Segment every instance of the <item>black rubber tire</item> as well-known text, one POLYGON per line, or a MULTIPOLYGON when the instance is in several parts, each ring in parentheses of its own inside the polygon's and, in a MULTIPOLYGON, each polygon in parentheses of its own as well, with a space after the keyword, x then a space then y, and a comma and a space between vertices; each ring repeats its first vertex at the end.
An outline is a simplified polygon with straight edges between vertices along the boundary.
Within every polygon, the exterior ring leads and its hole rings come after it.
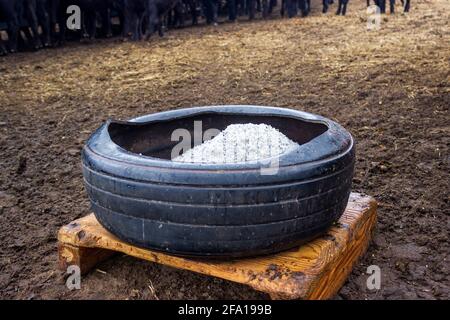
MULTIPOLYGON (((351 188, 355 155, 353 140, 350 134, 335 122, 322 117, 288 109, 250 106, 222 106, 185 109, 159 113, 134 119, 129 123, 109 121, 95 132, 88 141, 82 152, 83 172, 86 188, 96 217, 105 228, 123 240, 138 246, 179 255, 211 257, 240 257, 271 253, 291 248, 319 235, 340 217, 346 207, 351 188), (317 136, 307 138, 299 148, 279 157, 279 168, 276 175, 260 175, 261 162, 217 165, 182 163, 140 154, 136 148, 140 130, 147 134, 160 125, 164 128, 179 125, 178 121, 190 121, 199 117, 221 121, 222 130, 230 120, 234 124, 242 115, 250 115, 255 121, 268 123, 296 137, 295 129, 291 124, 282 129, 288 118, 298 121, 299 127, 308 126, 317 131, 317 136), (318 125, 326 125, 325 129, 317 129, 318 125)), ((304 132, 296 136, 309 136, 304 132)))

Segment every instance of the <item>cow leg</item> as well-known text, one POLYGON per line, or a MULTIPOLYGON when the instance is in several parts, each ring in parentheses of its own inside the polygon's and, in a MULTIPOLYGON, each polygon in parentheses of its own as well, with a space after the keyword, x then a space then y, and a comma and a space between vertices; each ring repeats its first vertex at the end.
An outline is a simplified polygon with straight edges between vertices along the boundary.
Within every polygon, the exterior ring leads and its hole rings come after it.
POLYGON ((18 21, 16 17, 11 18, 7 23, 8 33, 8 44, 9 50, 12 54, 18 51, 18 42, 20 34, 19 22, 18 21))
POLYGON ((26 14, 26 18, 29 25, 29 29, 31 29, 31 34, 28 29, 28 27, 26 32, 27 36, 32 43, 33 44, 33 48, 37 50, 38 49, 42 48, 42 43, 40 39, 39 31, 38 26, 38 19, 36 13, 36 4, 35 0, 27 0, 26 2, 26 6, 25 10, 26 14))
POLYGON ((336 15, 340 15, 341 14, 342 0, 339 0, 338 2, 338 6, 337 10, 336 15))
POLYGON ((8 52, 5 46, 3 39, 1 37, 1 32, 0 35, 0 56, 3 56, 8 54, 8 52))
POLYGON ((328 10, 328 0, 323 0, 323 6, 322 13, 326 13, 328 10))
POLYGON ((132 26, 133 30, 132 31, 132 35, 131 40, 134 41, 139 41, 141 38, 142 16, 139 14, 133 14, 132 26))
POLYGON ((291 18, 297 15, 297 4, 295 0, 286 0, 286 7, 288 15, 288 18, 291 18))
POLYGON ((214 25, 217 25, 218 23, 218 15, 219 9, 220 3, 219 5, 219 0, 211 0, 212 16, 213 21, 212 21, 214 25))
POLYGON ((111 14, 110 9, 107 4, 106 4, 101 7, 100 12, 102 28, 103 35, 107 38, 109 38, 113 36, 112 31, 111 18, 111 14))
POLYGON ((160 22, 159 22, 157 27, 158 29, 158 33, 160 37, 163 37, 164 35, 163 28, 163 24, 160 22))
POLYGON ((122 31, 122 37, 124 41, 127 40, 130 35, 131 29, 132 31, 133 24, 132 22, 134 18, 134 14, 130 10, 128 2, 125 1, 124 4, 123 18, 124 18, 123 22, 122 31))
POLYGON ((86 28, 84 36, 87 38, 91 39, 95 39, 96 33, 96 11, 94 10, 87 10, 87 12, 85 12, 86 16, 86 28))
POLYGON ((343 4, 342 11, 342 15, 344 16, 346 15, 346 11, 348 2, 348 0, 342 0, 343 4))
POLYGON ((389 0, 390 8, 390 13, 392 14, 396 13, 394 12, 395 8, 395 0, 389 0))
POLYGON ((189 6, 192 19, 192 25, 197 25, 198 23, 198 17, 197 12, 196 1, 194 0, 190 0, 189 2, 189 6))
POLYGON ((255 18, 256 4, 256 0, 248 0, 247 4, 248 8, 248 10, 249 20, 253 20, 255 18))
POLYGON ((2 13, 6 23, 6 32, 8 36, 8 41, 4 42, 1 38, 1 32, 0 35, 0 43, 5 49, 5 55, 9 51, 13 53, 18 51, 18 39, 20 30, 19 23, 18 14, 20 10, 12 1, 2 1, 1 3, 0 10, 2 13))
POLYGON ((383 14, 387 13, 386 12, 385 7, 386 9, 386 0, 378 0, 378 5, 380 9, 380 13, 383 14))
POLYGON ((67 23, 66 18, 67 14, 66 12, 67 8, 64 1, 60 1, 56 0, 52 2, 52 19, 54 23, 53 27, 53 31, 55 36, 54 39, 55 39, 54 44, 56 41, 58 45, 62 45, 65 44, 66 38, 67 25, 65 24, 67 23), (58 32, 56 35, 56 32, 55 25, 58 24, 58 32))
POLYGON ((268 14, 268 4, 267 0, 261 0, 261 8, 262 16, 263 18, 267 18, 268 14))
POLYGON ((134 18, 130 23, 129 25, 131 34, 131 40, 134 41, 138 41, 139 39, 139 26, 140 22, 138 17, 135 17, 133 14, 133 18, 134 18))
POLYGON ((277 4, 277 0, 270 0, 269 4, 268 13, 271 14, 272 14, 273 10, 273 9, 277 4))
POLYGON ((47 10, 48 9, 46 1, 41 1, 43 2, 38 3, 37 12, 38 20, 40 23, 42 30, 42 37, 44 42, 44 46, 48 47, 49 46, 51 45, 51 21, 50 16, 47 10))
POLYGON ((406 0, 404 4, 404 12, 409 12, 410 8, 410 0, 406 0))
POLYGON ((299 6, 299 10, 301 11, 302 17, 304 17, 308 15, 307 5, 307 1, 305 0, 299 0, 298 4, 299 6))
POLYGON ((211 1, 213 0, 202 0, 203 11, 204 17, 205 15, 206 22, 207 24, 211 24, 212 22, 212 18, 211 1))
MULTIPOLYGON (((59 20, 58 18, 59 8, 60 4, 59 1, 53 0, 49 0, 50 2, 49 6, 48 7, 49 13, 50 29, 49 31, 50 41, 53 47, 59 44, 59 35, 56 31, 56 24, 57 26, 59 20)), ((61 31, 61 26, 59 26, 59 34, 61 31)))
POLYGON ((85 12, 84 8, 81 8, 81 28, 82 38, 87 38, 88 36, 88 29, 87 24, 89 23, 88 20, 89 20, 87 16, 89 15, 87 14, 89 13, 85 12))
POLYGON ((184 15, 183 4, 180 2, 176 4, 174 8, 177 24, 177 26, 181 28, 184 27, 184 17, 185 19, 184 15))
POLYGON ((245 13, 245 4, 246 0, 237 0, 238 14, 239 16, 243 16, 245 13))
POLYGON ((237 7, 236 0, 227 0, 228 12, 228 17, 230 21, 235 21, 237 17, 236 11, 237 7))
MULTIPOLYGON (((113 8, 117 11, 118 15, 119 23, 119 31, 120 29, 119 35, 120 33, 123 38, 125 35, 124 31, 125 27, 125 8, 121 6, 116 6, 114 0, 113 2, 113 8)), ((110 14, 111 16, 111 12, 110 10, 110 14)), ((112 29, 112 25, 111 23, 111 27, 112 29)), ((112 16, 111 17, 112 19, 112 16)))

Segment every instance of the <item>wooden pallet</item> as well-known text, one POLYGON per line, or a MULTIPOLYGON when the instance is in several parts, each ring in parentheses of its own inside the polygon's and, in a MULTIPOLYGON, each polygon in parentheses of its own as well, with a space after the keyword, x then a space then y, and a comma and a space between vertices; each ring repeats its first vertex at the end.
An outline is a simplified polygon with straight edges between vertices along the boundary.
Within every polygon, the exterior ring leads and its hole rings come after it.
POLYGON ((254 258, 225 261, 213 261, 184 258, 170 255, 160 252, 139 248, 121 241, 103 228, 97 221, 93 214, 80 218, 61 228, 58 235, 59 245, 59 265, 62 270, 67 270, 68 265, 78 265, 82 273, 86 273, 98 263, 106 259, 116 252, 120 252, 131 256, 177 268, 217 277, 251 286, 255 289, 267 293, 274 299, 325 299, 333 297, 340 289, 357 261, 363 255, 366 250, 376 224, 376 201, 370 197, 352 193, 345 212, 336 225, 330 228, 325 235, 295 249, 272 255, 254 258))

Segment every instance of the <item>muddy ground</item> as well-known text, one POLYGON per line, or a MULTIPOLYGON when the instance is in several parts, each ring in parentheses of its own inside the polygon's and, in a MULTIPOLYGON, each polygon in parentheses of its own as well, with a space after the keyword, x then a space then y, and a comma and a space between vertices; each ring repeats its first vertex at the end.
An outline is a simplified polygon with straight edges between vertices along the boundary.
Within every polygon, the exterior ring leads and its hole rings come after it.
POLYGON ((70 298, 131 299, 243 299, 268 297, 243 286, 122 256, 111 259, 82 279, 82 289, 73 292, 66 290, 63 273, 57 270, 57 231, 60 226, 89 213, 89 204, 83 187, 80 166, 80 149, 90 133, 108 118, 125 119, 139 115, 182 107, 221 104, 250 104, 286 107, 317 113, 335 120, 351 131, 357 142, 357 163, 353 190, 373 195, 379 202, 378 230, 366 256, 361 260, 336 298, 341 299, 450 299, 449 245, 450 39, 450 10, 448 0, 413 0, 411 14, 384 15, 380 31, 367 32, 364 1, 350 3, 348 16, 322 15, 317 0, 311 17, 306 18, 261 20, 209 27, 204 26, 169 31, 164 39, 154 38, 149 42, 123 43, 117 39, 103 40, 90 44, 71 43, 67 47, 12 55, 0 59, 0 297, 10 299, 70 298), (366 267, 377 264, 382 270, 381 290, 373 291, 366 290, 366 267))

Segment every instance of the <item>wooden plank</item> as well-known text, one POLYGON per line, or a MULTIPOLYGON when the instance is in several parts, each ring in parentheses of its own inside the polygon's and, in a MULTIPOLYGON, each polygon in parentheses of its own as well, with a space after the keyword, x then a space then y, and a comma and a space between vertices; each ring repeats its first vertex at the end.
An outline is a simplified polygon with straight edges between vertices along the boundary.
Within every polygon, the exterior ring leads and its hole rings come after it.
POLYGON ((96 264, 109 256, 114 252, 119 252, 142 259, 174 267, 217 277, 236 282, 246 284, 257 290, 269 293, 272 298, 283 299, 326 299, 334 296, 346 280, 354 265, 366 250, 376 223, 376 201, 370 197, 352 193, 346 210, 339 220, 325 235, 295 249, 272 255, 246 259, 239 259, 227 261, 215 261, 178 257, 155 251, 139 248, 122 241, 108 232, 100 225, 92 214, 77 220, 61 228, 58 235, 60 267, 65 269, 69 265, 74 264, 79 265, 82 272, 86 272, 96 264))
POLYGON ((94 266, 103 261, 107 259, 116 253, 115 251, 107 250, 100 248, 93 248, 78 246, 74 246, 68 243, 64 243, 60 242, 58 245, 59 267, 62 270, 67 270, 69 265, 76 265, 80 267, 81 274, 85 274, 89 272, 94 266))

